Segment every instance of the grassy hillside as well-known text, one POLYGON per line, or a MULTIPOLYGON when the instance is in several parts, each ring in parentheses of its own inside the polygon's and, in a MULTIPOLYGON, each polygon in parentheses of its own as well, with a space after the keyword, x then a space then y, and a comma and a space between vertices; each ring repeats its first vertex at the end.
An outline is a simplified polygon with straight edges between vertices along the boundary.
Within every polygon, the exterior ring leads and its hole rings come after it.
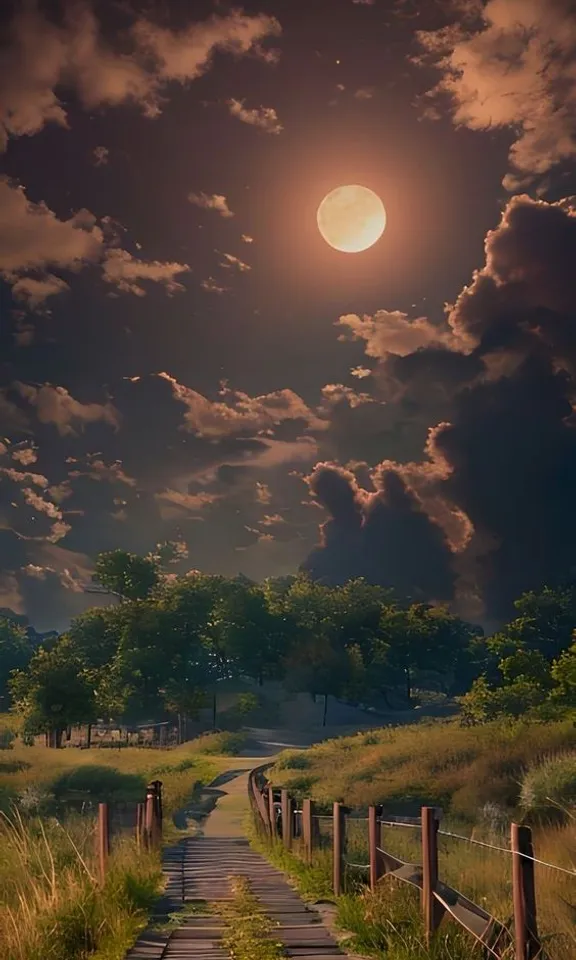
MULTIPOLYGON (((322 802, 338 800, 357 807, 381 802, 388 813, 416 813, 423 802, 444 807, 439 840, 439 871, 441 879, 486 908, 506 924, 512 914, 511 887, 511 860, 507 851, 510 819, 532 819, 536 857, 563 870, 535 864, 540 927, 551 960, 571 960, 576 954, 576 878, 565 871, 576 870, 576 731, 572 723, 492 725, 470 728, 439 722, 415 726, 383 729, 327 741, 306 751, 286 751, 272 770, 273 782, 289 787, 294 795, 311 796, 322 802), (497 850, 469 843, 445 833, 457 834, 492 844, 497 850)), ((416 896, 402 890, 398 894, 384 881, 376 896, 345 897, 338 905, 342 924, 357 933, 359 953, 371 945, 379 957, 396 960, 429 956, 422 946, 416 896), (412 917, 410 902, 416 911, 412 917)), ((330 863, 322 849, 309 869, 288 854, 281 854, 285 864, 314 895, 325 896, 330 884, 330 863)), ((384 826, 382 840, 384 848, 406 862, 421 862, 420 830, 384 826)), ((365 864, 367 856, 367 829, 365 819, 348 826, 348 859, 365 864)), ((438 944, 439 957, 465 958, 470 949, 449 924, 446 929, 455 939, 438 944)), ((330 830, 320 821, 321 831, 330 830)))
POLYGON ((305 753, 291 752, 283 754, 273 770, 273 779, 280 785, 289 787, 297 794, 308 795, 322 801, 340 800, 353 805, 383 803, 390 813, 413 813, 424 803, 441 806, 458 818, 476 822, 483 812, 498 807, 505 811, 514 809, 519 801, 523 773, 539 759, 576 749, 576 730, 571 722, 526 725, 518 723, 492 724, 471 728, 461 727, 455 722, 436 722, 410 726, 385 728, 327 741, 312 748, 305 753))

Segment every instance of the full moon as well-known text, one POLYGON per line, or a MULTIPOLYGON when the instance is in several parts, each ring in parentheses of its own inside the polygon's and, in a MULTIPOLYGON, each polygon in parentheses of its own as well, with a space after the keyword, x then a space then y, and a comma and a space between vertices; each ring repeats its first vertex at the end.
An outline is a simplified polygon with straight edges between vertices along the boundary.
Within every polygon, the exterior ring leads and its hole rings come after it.
POLYGON ((386 226, 386 213, 382 200, 371 190, 361 185, 346 185, 332 190, 322 201, 317 212, 317 220, 319 231, 326 242, 335 249, 348 253, 356 253, 368 249, 380 238, 386 226))

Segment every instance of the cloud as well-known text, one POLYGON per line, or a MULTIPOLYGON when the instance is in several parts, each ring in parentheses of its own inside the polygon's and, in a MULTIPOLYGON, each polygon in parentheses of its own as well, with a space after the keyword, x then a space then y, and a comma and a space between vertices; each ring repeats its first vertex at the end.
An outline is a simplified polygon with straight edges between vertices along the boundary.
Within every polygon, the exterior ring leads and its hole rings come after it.
POLYGON ((17 276, 19 274, 5 273, 4 277, 12 286, 12 295, 17 301, 22 302, 32 311, 45 302, 48 297, 62 293, 70 289, 69 285, 62 279, 48 272, 38 278, 31 276, 17 276))
POLYGON ((374 87, 362 87, 357 89, 354 93, 354 97, 359 100, 363 101, 368 100, 373 98, 374 94, 374 87))
POLYGON ((290 389, 284 389, 260 396, 252 397, 240 391, 225 389, 220 392, 231 402, 212 401, 193 389, 185 386, 165 372, 157 375, 170 384, 174 397, 185 406, 184 422, 187 430, 199 436, 217 438, 245 432, 250 433, 257 433, 289 420, 302 420, 311 425, 316 425, 321 422, 299 396, 290 389))
POLYGON ((279 121, 275 108, 261 106, 253 108, 245 108, 243 100, 230 99, 226 102, 232 116, 247 124, 255 126, 270 134, 278 134, 283 130, 283 126, 279 121))
POLYGON ((222 294, 227 292, 228 288, 218 283, 213 277, 209 277, 201 282, 200 286, 204 290, 209 293, 222 294))
POLYGON ((189 193, 188 198, 189 202, 204 209, 209 209, 217 211, 222 217, 229 218, 234 216, 234 213, 229 209, 226 197, 218 194, 208 195, 202 192, 200 193, 189 193))
POLYGON ((204 22, 193 24, 180 31, 172 31, 146 20, 137 20, 132 31, 140 48, 152 56, 156 62, 158 74, 162 80, 185 82, 200 76, 209 68, 214 53, 218 51, 240 56, 252 52, 266 60, 270 59, 260 45, 261 41, 271 36, 278 36, 281 31, 280 23, 273 17, 263 14, 252 16, 235 9, 228 15, 213 15, 204 22))
POLYGON ((220 263, 220 267, 227 268, 234 267, 240 272, 247 272, 251 270, 251 266, 247 264, 237 257, 227 253, 223 253, 224 261, 220 263))
MULTIPOLYGON (((38 457, 36 450, 32 447, 28 446, 22 446, 13 449, 11 452, 12 459, 15 460, 24 466, 29 466, 37 461, 38 457)), ((4 452, 6 452, 5 448, 4 452)))
POLYGON ((104 404, 94 403, 82 403, 74 398, 64 387, 46 384, 39 387, 24 383, 17 382, 13 385, 21 397, 34 407, 39 421, 44 424, 53 424, 61 435, 73 435, 86 424, 102 421, 117 429, 120 421, 118 412, 109 401, 104 404))
MULTIPOLYGON (((383 461, 380 471, 372 470, 373 481, 381 488, 381 477, 397 475, 428 518, 443 530, 452 558, 449 565, 456 578, 455 597, 463 612, 482 609, 490 621, 500 621, 513 613, 513 601, 521 592, 560 582, 573 574, 576 527, 572 501, 576 470, 576 420, 573 407, 576 394, 576 288, 573 281, 573 266, 576 261, 576 204, 573 197, 553 204, 518 195, 508 202, 498 226, 485 237, 486 260, 447 312, 454 338, 442 345, 414 340, 411 353, 389 354, 379 341, 372 344, 373 329, 363 328, 367 346, 379 359, 374 375, 377 383, 385 385, 391 380, 402 388, 396 399, 396 421, 414 412, 421 429, 427 424, 425 445, 418 457, 383 461), (458 350, 465 341, 466 353, 458 350)), ((310 557, 311 569, 341 572, 345 567, 343 556, 353 557, 349 544, 338 560, 327 539, 324 552, 310 557)), ((338 537, 341 528, 325 496, 320 498, 332 513, 338 537)), ((356 496, 364 511, 367 500, 361 490, 356 496)), ((381 583, 393 576, 380 566, 381 583)), ((396 499, 386 495, 388 507, 395 509, 396 499)), ((424 578, 421 570, 417 578, 423 591, 424 578)))
POLYGON ((109 161, 109 154, 110 152, 108 148, 104 146, 96 146, 92 152, 93 162, 96 167, 107 165, 109 161))
POLYGON ((103 240, 102 231, 96 225, 95 218, 87 211, 80 211, 68 220, 60 220, 43 202, 37 203, 28 200, 23 188, 5 179, 0 179, 0 271, 8 275, 25 270, 40 270, 48 266, 77 269, 84 263, 97 261, 101 255, 103 240))
POLYGON ((476 130, 509 129, 514 137, 509 156, 511 170, 504 179, 504 186, 511 191, 521 188, 561 163, 576 157, 576 21, 571 0, 489 0, 483 8, 474 7, 475 16, 463 22, 458 12, 458 20, 439 30, 418 32, 416 36, 423 53, 415 62, 436 68, 441 74, 440 81, 426 94, 427 114, 433 118, 441 115, 443 102, 447 102, 454 124, 476 130))
POLYGON ((182 273, 189 272, 190 268, 187 264, 153 261, 145 261, 134 257, 125 250, 117 249, 112 249, 107 251, 102 267, 104 280, 113 285, 120 291, 134 294, 141 297, 146 295, 146 291, 139 281, 152 282, 162 284, 169 295, 186 290, 184 286, 174 278, 182 273))
POLYGON ((0 149, 5 148, 9 138, 36 134, 49 122, 67 128, 68 116, 65 105, 58 95, 62 89, 72 91, 86 109, 133 103, 148 117, 153 118, 160 114, 167 83, 174 82, 185 83, 200 76, 210 68, 214 53, 218 51, 240 56, 252 53, 271 63, 278 56, 262 47, 263 40, 280 33, 280 25, 275 18, 262 14, 251 16, 238 10, 225 15, 214 15, 202 22, 190 24, 179 31, 170 30, 142 17, 136 17, 128 30, 119 35, 115 47, 105 42, 93 11, 88 3, 67 4, 61 23, 55 23, 33 4, 21 5, 9 24, 8 41, 0 57, 0 85, 3 91, 2 110, 0 114, 0 149))
POLYGON ((382 358, 388 353, 405 356, 420 348, 434 344, 451 343, 455 339, 449 330, 442 330, 423 317, 410 320, 407 314, 400 311, 390 311, 381 309, 371 316, 365 314, 362 318, 355 314, 342 315, 335 324, 345 328, 348 332, 341 335, 339 339, 365 340, 366 344, 366 353, 368 357, 382 358))
POLYGON ((144 296, 146 291, 138 281, 148 281, 162 284, 169 295, 184 290, 183 285, 176 280, 176 276, 190 270, 187 264, 142 260, 113 245, 118 242, 118 226, 108 217, 103 218, 101 227, 97 224, 95 216, 89 210, 80 210, 68 220, 61 220, 43 202, 35 203, 28 199, 23 188, 5 179, 0 179, 0 275, 11 285, 14 298, 33 310, 42 305, 47 298, 69 290, 69 284, 61 278, 48 271, 48 267, 77 272, 87 265, 101 264, 104 280, 122 291, 144 296))
POLYGON ((250 236, 246 234, 242 234, 241 239, 244 242, 250 244, 254 242, 254 239, 250 236))

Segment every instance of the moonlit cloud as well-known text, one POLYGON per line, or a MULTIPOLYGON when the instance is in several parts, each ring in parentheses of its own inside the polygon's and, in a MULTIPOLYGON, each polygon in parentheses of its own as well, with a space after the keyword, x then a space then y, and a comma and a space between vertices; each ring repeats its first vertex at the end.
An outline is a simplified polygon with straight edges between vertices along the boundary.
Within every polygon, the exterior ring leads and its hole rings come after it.
POLYGON ((235 215, 230 209, 226 197, 218 194, 208 195, 204 193, 189 193, 188 198, 189 202, 203 209, 214 210, 219 213, 222 217, 229 218, 235 215))
POLYGON ((87 211, 81 211, 66 220, 60 220, 45 203, 34 203, 28 199, 23 188, 5 179, 0 179, 0 271, 11 274, 53 266, 76 269, 85 262, 96 262, 101 255, 103 242, 102 231, 96 225, 96 219, 87 211))
POLYGON ((362 87, 357 89, 354 93, 355 99, 362 101, 372 99, 374 95, 374 88, 370 87, 362 87))
POLYGON ((215 294, 220 295, 226 292, 228 288, 220 284, 212 277, 208 277, 208 278, 202 281, 200 285, 202 289, 206 292, 215 294))
MULTIPOLYGON (((348 332, 341 335, 340 339, 364 340, 366 344, 366 356, 380 358, 389 353, 404 356, 430 344, 452 342, 454 338, 450 331, 439 329, 424 317, 411 320, 408 315, 400 311, 377 310, 374 315, 361 317, 355 314, 342 315, 337 321, 337 325, 343 327, 348 332)), ((366 372, 362 371, 358 376, 365 376, 366 372)))
POLYGON ((441 74, 440 81, 426 94, 427 114, 433 118, 442 114, 446 102, 455 125, 477 130, 508 129, 514 138, 509 155, 511 170, 504 179, 505 188, 516 191, 561 163, 576 157, 576 20, 571 0, 523 0, 517 3, 506 0, 489 0, 484 7, 474 9, 475 16, 468 22, 459 19, 450 26, 435 31, 419 31, 417 38, 424 53, 416 62, 434 66, 441 74))
POLYGON ((93 162, 96 167, 107 165, 109 161, 109 149, 104 146, 98 146, 92 151, 93 162))
POLYGON ((302 420, 315 425, 322 425, 319 419, 293 390, 286 389, 259 396, 252 397, 241 391, 235 391, 228 389, 221 391, 228 402, 210 400, 197 391, 182 384, 165 372, 158 375, 170 384, 175 398, 185 406, 184 422, 188 430, 199 436, 216 438, 243 432, 256 433, 270 428, 287 420, 302 420))
POLYGON ((227 253, 223 253, 224 261, 219 265, 224 268, 236 268, 240 272, 247 272, 252 269, 250 265, 244 262, 239 258, 233 255, 227 253))
POLYGON ((85 425, 99 421, 107 422, 112 428, 119 428, 119 416, 117 411, 110 402, 104 404, 94 403, 83 403, 77 400, 63 387, 46 384, 39 387, 17 381, 14 385, 20 396, 36 409, 38 420, 45 424, 53 424, 61 435, 73 435, 85 425))
POLYGON ((107 252, 102 268, 104 280, 113 285, 120 291, 142 297, 146 295, 146 291, 141 282, 144 281, 161 284, 169 295, 186 290, 183 285, 174 278, 183 273, 189 272, 190 268, 187 264, 153 261, 145 261, 134 257, 125 250, 114 249, 107 252))
POLYGON ((6 272, 3 277, 12 285, 12 295, 16 300, 25 304, 32 311, 45 302, 48 297, 62 293, 70 289, 69 284, 62 279, 50 273, 46 273, 39 278, 31 276, 20 276, 6 272))
POLYGON ((237 118, 244 123, 258 127, 266 132, 270 134, 278 134, 283 130, 283 126, 279 121, 275 108, 261 106, 253 108, 246 108, 243 101, 231 99, 226 102, 231 115, 237 118))
POLYGON ((241 239, 244 243, 250 244, 254 242, 254 239, 250 236, 246 234, 242 234, 241 239))
POLYGON ((202 22, 189 24, 180 30, 171 30, 143 17, 136 17, 116 47, 104 39, 99 23, 90 5, 78 3, 67 5, 61 23, 54 22, 32 4, 21 4, 9 25, 6 44, 0 56, 0 85, 3 95, 0 111, 0 150, 6 148, 9 137, 30 136, 41 131, 47 123, 66 128, 69 123, 65 102, 59 95, 62 89, 71 90, 86 109, 134 103, 149 119, 158 116, 164 102, 166 84, 173 82, 186 83, 199 77, 210 68, 214 52, 225 52, 237 57, 251 53, 273 63, 278 56, 261 45, 268 37, 280 35, 281 27, 275 18, 262 14, 252 16, 236 9, 225 15, 215 14, 202 22))

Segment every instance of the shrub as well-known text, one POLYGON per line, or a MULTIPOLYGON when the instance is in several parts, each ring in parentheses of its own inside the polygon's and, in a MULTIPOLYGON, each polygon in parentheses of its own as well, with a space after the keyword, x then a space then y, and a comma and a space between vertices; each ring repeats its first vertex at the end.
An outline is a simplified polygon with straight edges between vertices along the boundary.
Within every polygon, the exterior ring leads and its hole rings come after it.
POLYGON ((235 756, 239 754, 244 747, 247 739, 245 734, 239 732, 223 731, 218 733, 206 734, 192 742, 192 747, 196 753, 204 755, 222 755, 235 756))
POLYGON ((7 750, 12 749, 14 740, 17 739, 13 731, 6 727, 0 727, 0 750, 7 750))
POLYGON ((88 794, 92 799, 100 801, 113 800, 142 800, 145 793, 146 781, 142 775, 124 773, 111 767, 95 765, 85 765, 74 768, 63 773, 52 783, 51 789, 56 799, 60 799, 70 792, 80 792, 88 794))
POLYGON ((309 768, 310 764, 310 760, 304 751, 287 751, 282 753, 276 764, 276 769, 283 770, 304 770, 309 768))
POLYGON ((520 792, 520 804, 527 815, 535 816, 560 814, 572 807, 576 807, 576 752, 559 755, 547 758, 539 764, 528 769, 522 780, 520 792))

